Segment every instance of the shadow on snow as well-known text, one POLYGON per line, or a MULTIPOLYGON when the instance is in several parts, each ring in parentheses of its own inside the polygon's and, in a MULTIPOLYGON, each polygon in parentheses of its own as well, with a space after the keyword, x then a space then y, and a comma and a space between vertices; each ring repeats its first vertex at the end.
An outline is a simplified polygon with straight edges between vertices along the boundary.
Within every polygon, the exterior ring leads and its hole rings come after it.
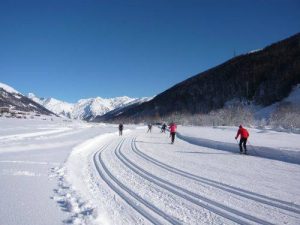
MULTIPOLYGON (((273 148, 258 146, 252 146, 248 141, 247 147, 248 153, 252 156, 271 159, 274 160, 290 163, 295 164, 300 164, 300 151, 282 150, 274 148, 273 148)), ((182 135, 179 133, 177 133, 177 137, 189 143, 200 146, 219 150, 235 153, 239 153, 239 148, 238 144, 227 143, 225 142, 216 141, 200 138, 190 137, 182 135)))

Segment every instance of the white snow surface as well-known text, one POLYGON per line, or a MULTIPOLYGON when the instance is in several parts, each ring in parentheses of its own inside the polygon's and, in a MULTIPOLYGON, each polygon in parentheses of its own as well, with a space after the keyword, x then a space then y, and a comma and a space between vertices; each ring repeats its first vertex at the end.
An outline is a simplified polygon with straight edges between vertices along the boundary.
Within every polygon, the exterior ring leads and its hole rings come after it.
POLYGON ((0 88, 2 88, 6 91, 13 94, 22 94, 10 86, 6 84, 0 82, 0 88))
POLYGON ((300 102, 300 84, 299 84, 295 87, 294 88, 287 98, 284 99, 284 101, 289 102, 294 104, 298 104, 299 106, 300 102))
POLYGON ((90 124, 77 121, 68 122, 61 120, 21 120, 0 118, 0 200, 0 224, 10 225, 61 224, 97 224, 102 225, 137 224, 300 224, 300 135, 269 130, 248 129, 250 133, 248 148, 249 155, 241 155, 235 138, 237 127, 191 127, 179 126, 175 144, 170 144, 169 134, 162 133, 155 126, 151 133, 146 133, 146 126, 125 125, 123 136, 118 136, 117 125, 101 124, 90 124))
POLYGON ((258 52, 264 50, 262 49, 254 49, 256 50, 252 50, 247 53, 248 54, 250 54, 258 52))
POLYGON ((281 101, 279 102, 277 102, 269 106, 261 108, 255 112, 255 117, 259 119, 265 118, 265 119, 269 118, 274 111, 280 106, 280 103, 289 103, 295 106, 300 106, 300 84, 299 84, 295 86, 288 96, 281 101))

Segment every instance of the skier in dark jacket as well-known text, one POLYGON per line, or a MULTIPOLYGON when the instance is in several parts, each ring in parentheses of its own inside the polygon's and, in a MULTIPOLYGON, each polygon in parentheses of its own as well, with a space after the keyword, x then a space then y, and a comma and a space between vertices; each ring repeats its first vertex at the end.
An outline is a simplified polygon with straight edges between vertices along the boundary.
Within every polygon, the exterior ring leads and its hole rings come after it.
POLYGON ((150 132, 151 134, 152 128, 152 124, 148 124, 148 129, 147 133, 150 132))
POLYGON ((164 123, 161 128, 161 132, 164 133, 165 133, 166 128, 166 124, 164 123))
POLYGON ((244 147, 244 153, 247 154, 247 150, 246 146, 247 140, 249 136, 249 131, 248 133, 247 129, 243 128, 241 124, 239 127, 239 129, 236 135, 235 139, 237 139, 240 134, 240 143, 239 141, 240 153, 242 153, 243 151, 243 149, 244 147), (242 145, 243 147, 242 149, 242 145))
POLYGON ((123 124, 121 122, 119 125, 119 136, 122 136, 123 126, 123 124))

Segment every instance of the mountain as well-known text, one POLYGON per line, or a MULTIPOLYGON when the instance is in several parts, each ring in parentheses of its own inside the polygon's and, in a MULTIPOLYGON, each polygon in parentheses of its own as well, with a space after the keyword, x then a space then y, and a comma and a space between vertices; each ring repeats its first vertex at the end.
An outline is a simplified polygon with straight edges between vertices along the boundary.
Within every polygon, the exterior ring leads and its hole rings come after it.
POLYGON ((105 114, 106 113, 117 108, 121 108, 125 105, 130 104, 130 102, 137 100, 126 96, 123 97, 110 98, 108 99, 98 97, 94 98, 84 99, 79 100, 74 106, 73 110, 71 115, 75 118, 78 118, 88 120, 94 119, 96 116, 105 114))
POLYGON ((44 107, 60 116, 71 118, 71 114, 70 113, 72 112, 74 105, 74 104, 58 100, 54 98, 41 98, 36 96, 32 93, 30 93, 26 96, 32 100, 44 106, 44 107))
POLYGON ((134 108, 145 102, 147 102, 154 98, 150 97, 145 97, 143 98, 138 99, 131 101, 132 102, 126 104, 121 107, 117 108, 106 113, 105 114, 96 116, 92 121, 95 122, 99 122, 108 120, 115 115, 119 115, 128 110, 132 108, 134 108))
POLYGON ((31 93, 27 96, 34 101, 42 105, 49 110, 54 112, 59 115, 74 119, 81 119, 89 121, 93 119, 98 116, 100 116, 106 113, 116 109, 120 109, 131 104, 135 104, 137 102, 144 101, 144 98, 138 99, 140 98, 131 98, 126 96, 122 97, 111 98, 107 99, 98 97, 94 98, 84 99, 79 100, 77 103, 69 103, 58 100, 54 98, 42 98, 38 97, 31 93))
POLYGON ((200 114, 206 114, 218 109, 222 109, 229 102, 235 100, 265 107, 282 100, 289 95, 293 88, 300 83, 300 35, 299 33, 291 37, 271 45, 263 49, 235 57, 220 65, 192 77, 175 85, 169 89, 158 95, 150 101, 129 108, 121 112, 112 113, 108 116, 96 119, 100 121, 116 122, 120 121, 127 122, 141 122, 149 120, 159 121, 164 118, 174 115, 180 116, 200 114))
POLYGON ((53 113, 44 107, 32 100, 22 94, 6 84, 0 83, 0 107, 2 107, 9 108, 10 112, 15 111, 13 112, 30 113, 34 113, 46 115, 54 115, 54 113, 53 113))

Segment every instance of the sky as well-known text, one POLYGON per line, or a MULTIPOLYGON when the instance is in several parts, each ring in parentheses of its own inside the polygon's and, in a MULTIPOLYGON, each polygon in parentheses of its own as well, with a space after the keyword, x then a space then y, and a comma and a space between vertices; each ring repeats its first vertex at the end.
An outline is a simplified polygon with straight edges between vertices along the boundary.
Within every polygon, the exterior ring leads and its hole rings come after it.
POLYGON ((8 84, 24 94, 31 92, 41 97, 52 97, 69 102, 75 102, 80 99, 99 96, 105 98, 121 96, 138 97, 148 97, 156 95, 190 77, 220 64, 237 55, 261 48, 300 32, 300 1, 284 0, 150 0, 25 0, 0 0, 0 82, 8 84))

